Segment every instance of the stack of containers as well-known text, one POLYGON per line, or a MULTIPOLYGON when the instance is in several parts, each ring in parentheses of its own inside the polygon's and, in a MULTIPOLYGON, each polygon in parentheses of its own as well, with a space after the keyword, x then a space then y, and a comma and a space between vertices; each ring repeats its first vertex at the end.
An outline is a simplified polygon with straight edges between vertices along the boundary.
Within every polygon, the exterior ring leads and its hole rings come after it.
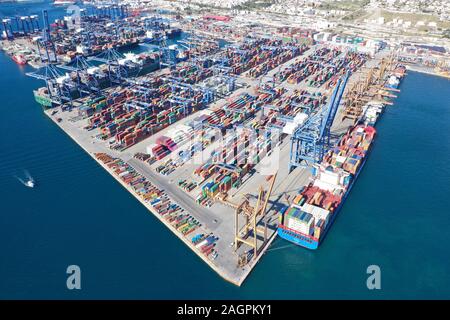
POLYGON ((326 48, 320 49, 315 51, 315 52, 305 59, 298 60, 293 64, 287 67, 283 70, 275 74, 275 78, 279 81, 283 81, 287 79, 288 83, 292 84, 296 84, 302 81, 315 72, 321 68, 320 62, 323 61, 324 56, 330 53, 330 49, 326 48))
POLYGON ((144 87, 135 87, 128 89, 117 88, 107 98, 103 97, 93 100, 88 100, 86 107, 79 110, 87 116, 91 116, 89 119, 89 128, 101 128, 101 137, 105 139, 115 136, 117 142, 123 146, 128 147, 155 133, 194 111, 203 101, 203 95, 201 92, 192 94, 187 90, 183 90, 173 93, 167 84, 161 84, 160 80, 149 81, 149 91, 146 92, 144 87), (184 105, 172 105, 169 101, 174 94, 180 95, 182 97, 192 98, 193 103, 188 105, 186 111, 184 105), (153 88, 156 85, 160 87, 153 88))
POLYGON ((211 181, 207 183, 202 187, 202 196, 204 197, 213 198, 218 194, 219 190, 219 184, 214 182, 215 181, 211 181))
POLYGON ((161 145, 158 144, 151 149, 151 155, 155 157, 157 160, 161 160, 162 159, 169 154, 170 154, 170 152, 165 146, 161 145))
POLYGON ((199 167, 194 170, 194 174, 199 176, 203 178, 204 179, 208 178, 213 172, 215 167, 216 166, 210 163, 206 163, 199 167))
POLYGON ((99 153, 94 155, 113 171, 116 175, 136 192, 145 202, 150 204, 153 208, 156 211, 174 226, 176 230, 184 235, 186 235, 198 228, 201 224, 189 214, 184 211, 179 205, 175 203, 161 190, 155 186, 149 181, 135 171, 134 168, 121 160, 102 153, 99 153))
POLYGON ((285 49, 280 53, 274 57, 249 70, 249 75, 254 78, 258 77, 264 73, 269 71, 300 54, 300 49, 296 47, 292 47, 295 49, 285 49))
POLYGON ((229 191, 231 189, 232 185, 232 180, 231 176, 227 175, 221 181, 219 186, 220 192, 224 192, 225 193, 229 191))
POLYGON ((304 212, 299 209, 295 207, 291 207, 288 211, 285 216, 285 224, 288 228, 300 233, 310 236, 314 233, 314 218, 311 214, 304 212))
POLYGON ((156 143, 165 147, 171 152, 177 149, 177 145, 172 139, 168 137, 163 135, 164 136, 161 136, 156 139, 156 143))
POLYGON ((188 139, 188 137, 185 132, 186 131, 180 130, 177 128, 175 128, 175 129, 167 133, 167 136, 172 139, 174 143, 178 146, 182 146, 188 139))

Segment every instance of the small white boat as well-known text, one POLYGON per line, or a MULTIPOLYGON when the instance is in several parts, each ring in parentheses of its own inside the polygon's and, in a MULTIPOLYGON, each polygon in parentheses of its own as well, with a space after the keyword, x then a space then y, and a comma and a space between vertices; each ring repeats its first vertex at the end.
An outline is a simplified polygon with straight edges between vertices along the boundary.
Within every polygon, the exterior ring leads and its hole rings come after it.
POLYGON ((24 170, 24 171, 26 178, 27 179, 23 179, 17 176, 15 176, 23 185, 29 188, 34 188, 35 186, 35 181, 29 173, 28 171, 24 170))
POLYGON ((33 180, 29 179, 31 180, 29 180, 25 182, 25 186, 29 187, 30 188, 34 188, 35 184, 33 180))

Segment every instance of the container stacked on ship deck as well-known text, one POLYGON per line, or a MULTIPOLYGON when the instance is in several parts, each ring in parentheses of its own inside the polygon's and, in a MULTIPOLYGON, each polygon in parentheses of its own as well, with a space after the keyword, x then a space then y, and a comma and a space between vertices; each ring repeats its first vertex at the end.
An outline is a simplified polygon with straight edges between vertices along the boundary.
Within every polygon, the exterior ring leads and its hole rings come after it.
MULTIPOLYGON (((341 139, 337 146, 328 152, 321 163, 313 167, 313 174, 314 178, 310 184, 302 188, 299 194, 295 197, 291 206, 284 214, 280 215, 280 228, 283 237, 283 231, 295 236, 305 239, 310 243, 318 243, 323 237, 331 224, 349 192, 366 159, 376 133, 375 129, 371 126, 357 125, 349 130, 341 139)), ((315 248, 314 246, 306 245, 306 247, 315 248)), ((303 245, 302 241, 298 243, 303 245)))

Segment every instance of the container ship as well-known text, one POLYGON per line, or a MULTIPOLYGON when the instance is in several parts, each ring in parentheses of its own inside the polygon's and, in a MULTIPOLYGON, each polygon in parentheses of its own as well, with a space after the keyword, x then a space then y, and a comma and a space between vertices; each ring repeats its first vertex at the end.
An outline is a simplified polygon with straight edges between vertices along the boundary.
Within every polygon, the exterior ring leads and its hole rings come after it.
POLYGON ((308 185, 303 187, 294 199, 292 204, 281 212, 278 232, 279 236, 298 245, 311 249, 316 249, 324 238, 340 210, 365 163, 377 131, 373 126, 358 124, 350 129, 341 139, 336 147, 328 152, 321 163, 313 167, 313 181, 308 185))
POLYGON ((397 89, 400 83, 400 79, 394 75, 392 75, 388 78, 386 86, 388 88, 397 89))
MULTIPOLYGON (((104 64, 97 67, 92 67, 87 69, 85 74, 79 75, 75 72, 67 73, 56 80, 56 83, 51 84, 48 88, 44 87, 34 90, 34 97, 36 102, 40 104, 45 108, 50 108, 56 105, 50 96, 56 96, 61 87, 70 88, 69 96, 73 99, 79 98, 79 92, 74 84, 78 81, 80 81, 85 84, 92 83, 93 78, 100 89, 105 89, 111 85, 108 75, 108 66, 104 64)), ((159 60, 160 58, 158 53, 143 53, 139 54, 129 53, 125 53, 124 58, 118 60, 118 65, 111 67, 113 71, 120 68, 120 72, 124 72, 129 76, 144 75, 159 68, 159 60)))
POLYGON ((375 126, 376 123, 380 115, 383 113, 385 106, 383 103, 376 101, 370 101, 365 105, 363 107, 363 119, 362 119, 365 125, 375 126))
MULTIPOLYGON (((376 134, 375 126, 379 117, 385 109, 385 104, 379 101, 369 101, 363 108, 363 115, 359 123, 349 129, 336 146, 327 153, 320 164, 313 166, 313 179, 310 184, 302 188, 289 207, 285 207, 280 213, 280 220, 278 230, 279 236, 298 245, 311 249, 317 249, 334 221, 366 161, 376 134)), ((399 65, 389 76, 386 83, 386 88, 397 89, 406 72, 405 65, 399 65)))

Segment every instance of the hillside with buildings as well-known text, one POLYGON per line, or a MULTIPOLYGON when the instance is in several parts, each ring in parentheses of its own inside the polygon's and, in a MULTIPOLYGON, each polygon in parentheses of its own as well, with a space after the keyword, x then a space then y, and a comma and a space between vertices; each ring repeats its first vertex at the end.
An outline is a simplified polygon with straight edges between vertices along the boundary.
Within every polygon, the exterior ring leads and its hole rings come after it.
MULTIPOLYGON (((219 14, 227 14, 237 16, 265 15, 266 20, 275 21, 267 17, 292 17, 292 21, 297 25, 325 31, 337 31, 351 34, 363 32, 369 36, 382 35, 388 39, 399 41, 404 38, 411 38, 415 41, 435 42, 440 39, 444 41, 450 38, 450 1, 436 0, 300 0, 176 0, 169 1, 162 0, 146 0, 145 3, 150 3, 159 6, 164 6, 185 14, 208 12, 214 9, 219 14)), ((136 0, 128 2, 136 4, 136 0)), ((141 4, 145 1, 137 1, 141 4)))

